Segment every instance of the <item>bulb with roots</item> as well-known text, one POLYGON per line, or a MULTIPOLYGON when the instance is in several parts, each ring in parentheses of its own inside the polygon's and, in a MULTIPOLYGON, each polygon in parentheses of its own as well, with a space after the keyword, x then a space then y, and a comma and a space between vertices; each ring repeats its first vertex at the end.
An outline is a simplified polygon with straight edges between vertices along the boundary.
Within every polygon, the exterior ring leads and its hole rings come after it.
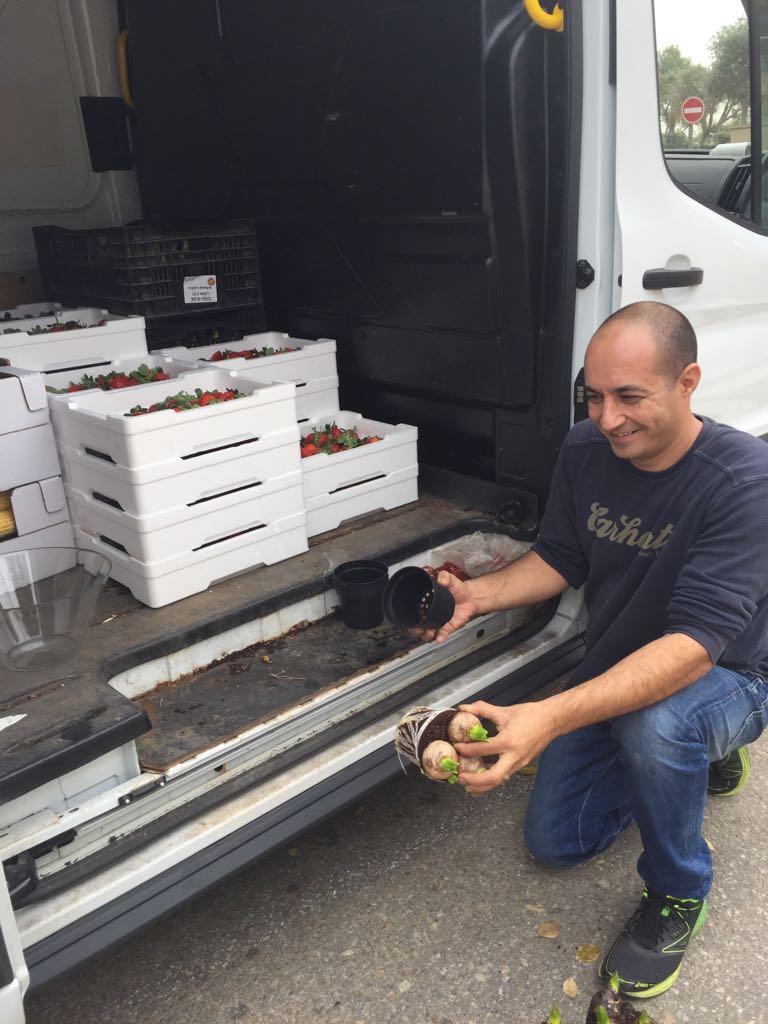
POLYGON ((448 725, 448 738, 451 743, 484 742, 488 741, 488 733, 477 716, 469 712, 459 711, 452 718, 448 725))
POLYGON ((422 753, 422 764, 424 772, 428 777, 436 781, 447 781, 456 784, 459 765, 459 756, 451 744, 443 740, 437 740, 428 744, 422 753))

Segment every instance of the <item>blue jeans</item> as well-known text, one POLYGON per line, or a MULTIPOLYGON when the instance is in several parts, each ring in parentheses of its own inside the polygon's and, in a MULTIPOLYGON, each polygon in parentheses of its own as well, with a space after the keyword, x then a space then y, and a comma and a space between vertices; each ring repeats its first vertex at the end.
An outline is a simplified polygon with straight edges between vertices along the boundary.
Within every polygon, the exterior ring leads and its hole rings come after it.
POLYGON ((525 820, 525 843, 536 860, 550 867, 569 867, 603 852, 634 819, 639 827, 644 849, 638 861, 638 872, 652 890, 680 898, 703 898, 709 891, 712 879, 711 855, 701 831, 706 802, 709 763, 758 738, 768 722, 768 682, 752 673, 744 674, 716 666, 699 680, 655 705, 559 737, 542 753, 525 820))

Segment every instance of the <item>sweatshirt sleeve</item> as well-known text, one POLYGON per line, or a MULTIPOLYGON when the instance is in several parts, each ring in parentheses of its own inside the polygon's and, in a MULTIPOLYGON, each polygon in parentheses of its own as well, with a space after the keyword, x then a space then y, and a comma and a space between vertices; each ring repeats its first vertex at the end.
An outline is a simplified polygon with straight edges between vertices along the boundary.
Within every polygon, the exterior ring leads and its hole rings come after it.
POLYGON ((560 451, 538 537, 532 549, 573 587, 579 589, 585 581, 590 568, 578 534, 574 497, 568 466, 568 447, 564 444, 560 451))
POLYGON ((680 632, 698 641, 707 651, 713 663, 717 663, 726 647, 746 629, 755 614, 758 604, 768 591, 768 481, 761 478, 726 490, 713 504, 678 576, 667 610, 667 633, 680 632))

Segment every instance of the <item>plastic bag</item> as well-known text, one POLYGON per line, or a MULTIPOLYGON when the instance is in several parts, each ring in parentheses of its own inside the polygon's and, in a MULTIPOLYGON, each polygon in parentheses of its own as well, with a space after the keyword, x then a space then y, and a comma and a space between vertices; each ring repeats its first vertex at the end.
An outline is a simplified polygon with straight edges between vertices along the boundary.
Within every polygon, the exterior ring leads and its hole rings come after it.
POLYGON ((431 554, 431 560, 434 565, 441 566, 448 562, 453 563, 470 578, 475 578, 500 569, 510 564, 526 553, 529 547, 503 535, 477 532, 471 535, 449 543, 434 550, 431 554))

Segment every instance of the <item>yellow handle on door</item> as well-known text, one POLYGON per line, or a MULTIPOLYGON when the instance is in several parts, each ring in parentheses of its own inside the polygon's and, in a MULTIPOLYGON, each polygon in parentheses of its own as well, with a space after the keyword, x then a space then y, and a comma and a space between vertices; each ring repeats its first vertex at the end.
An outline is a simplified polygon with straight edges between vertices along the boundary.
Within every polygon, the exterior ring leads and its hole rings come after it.
POLYGON ((525 8, 530 17, 536 24, 545 29, 561 32, 564 27, 564 12, 560 6, 556 5, 552 13, 546 12, 541 6, 540 0, 523 0, 525 8))
POLYGON ((117 49, 119 76, 121 92, 124 102, 130 109, 135 109, 135 103, 132 96, 128 67, 127 45, 128 35, 127 29, 119 33, 117 44, 117 49))

